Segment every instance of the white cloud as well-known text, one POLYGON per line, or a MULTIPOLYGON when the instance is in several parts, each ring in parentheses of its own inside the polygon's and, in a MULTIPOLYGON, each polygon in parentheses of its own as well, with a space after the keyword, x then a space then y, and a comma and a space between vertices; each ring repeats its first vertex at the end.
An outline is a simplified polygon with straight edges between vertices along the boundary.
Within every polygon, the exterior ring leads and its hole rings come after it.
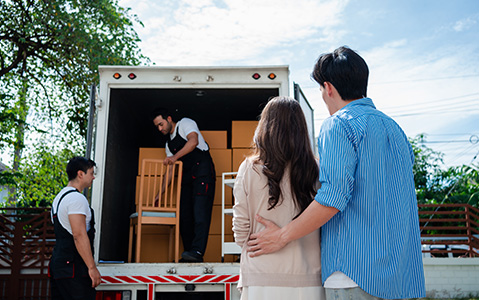
POLYGON ((477 17, 474 18, 471 17, 457 21, 454 25, 453 28, 456 32, 460 32, 468 29, 477 23, 477 17))
POLYGON ((339 37, 330 29, 337 25, 347 1, 329 1, 299 0, 295 1, 283 0, 267 0, 263 1, 247 0, 225 0, 219 5, 210 0, 200 0, 162 1, 161 5, 151 1, 140 1, 122 0, 119 5, 126 6, 133 6, 132 12, 146 17, 144 21, 145 28, 136 28, 142 40, 141 47, 143 52, 154 62, 159 65, 207 65, 225 62, 229 63, 233 62, 244 63, 252 58, 256 58, 266 50, 276 47, 280 49, 297 40, 315 35, 319 35, 323 39, 333 39, 339 37))

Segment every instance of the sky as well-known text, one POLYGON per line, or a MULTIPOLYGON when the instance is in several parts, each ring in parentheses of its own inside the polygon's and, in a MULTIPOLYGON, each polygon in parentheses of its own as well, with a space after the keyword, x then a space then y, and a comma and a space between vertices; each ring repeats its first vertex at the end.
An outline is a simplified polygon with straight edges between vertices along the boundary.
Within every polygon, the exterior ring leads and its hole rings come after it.
POLYGON ((445 167, 479 162, 479 0, 404 0, 400 1, 386 0, 202 0, 119 0, 119 6, 131 8, 130 13, 136 15, 143 25, 136 24, 135 28, 141 40, 140 47, 143 53, 157 66, 231 66, 290 65, 290 80, 299 83, 313 108, 315 115, 315 133, 319 132, 322 121, 329 116, 320 94, 319 87, 311 78, 310 74, 319 55, 345 45, 358 52, 367 61, 370 71, 368 95, 379 109, 397 121, 409 137, 425 134, 425 145, 444 154, 445 167))

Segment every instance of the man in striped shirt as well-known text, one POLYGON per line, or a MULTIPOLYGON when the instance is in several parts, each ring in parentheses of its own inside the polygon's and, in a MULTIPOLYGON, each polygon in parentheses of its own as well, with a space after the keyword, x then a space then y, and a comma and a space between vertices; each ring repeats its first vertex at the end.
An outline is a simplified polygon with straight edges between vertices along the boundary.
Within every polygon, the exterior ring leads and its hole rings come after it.
POLYGON ((417 203, 412 169, 414 161, 413 151, 404 133, 395 121, 376 109, 371 99, 366 98, 367 84, 369 71, 366 62, 354 51, 346 47, 341 47, 332 52, 320 56, 311 76, 319 83, 323 99, 331 115, 322 125, 318 141, 321 187, 311 204, 300 216, 282 229, 258 215, 257 220, 266 226, 264 231, 251 235, 249 243, 250 256, 256 256, 277 251, 290 242, 322 226, 321 237, 322 278, 328 299, 388 299, 417 298, 425 296, 424 272, 422 263, 417 203))

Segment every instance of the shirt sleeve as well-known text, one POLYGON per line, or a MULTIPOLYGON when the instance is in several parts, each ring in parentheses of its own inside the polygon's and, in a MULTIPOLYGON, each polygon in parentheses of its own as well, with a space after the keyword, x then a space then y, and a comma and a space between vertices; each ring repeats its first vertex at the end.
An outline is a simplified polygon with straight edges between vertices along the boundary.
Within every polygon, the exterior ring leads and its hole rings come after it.
POLYGON ((319 204, 330 207, 334 207, 341 211, 343 211, 352 197, 352 192, 355 178, 354 177, 355 171, 357 164, 357 154, 352 139, 348 133, 345 126, 341 120, 337 118, 330 118, 325 121, 322 128, 318 139, 319 159, 320 170, 319 175, 319 180, 321 184, 321 188, 319 189, 315 199, 319 204))
POLYGON ((196 132, 199 136, 200 135, 200 131, 195 121, 191 119, 187 118, 183 118, 181 121, 181 127, 180 125, 178 134, 186 140, 187 140, 187 136, 192 132, 196 132))
POLYGON ((235 204, 233 207, 233 229, 235 241, 238 245, 242 247, 247 240, 250 233, 250 223, 248 201, 248 190, 245 184, 245 173, 250 166, 246 159, 240 166, 238 172, 235 182, 233 192, 234 194, 235 204))
POLYGON ((72 195, 67 195, 71 197, 68 202, 67 209, 67 215, 76 214, 88 215, 89 207, 88 203, 85 197, 78 193, 76 193, 72 195))

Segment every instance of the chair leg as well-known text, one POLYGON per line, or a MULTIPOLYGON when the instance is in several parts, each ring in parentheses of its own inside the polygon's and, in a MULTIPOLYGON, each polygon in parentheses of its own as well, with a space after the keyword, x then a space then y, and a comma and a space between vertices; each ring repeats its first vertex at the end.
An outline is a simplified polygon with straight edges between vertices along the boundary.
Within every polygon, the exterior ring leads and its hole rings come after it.
MULTIPOLYGON (((174 240, 174 236, 175 232, 173 226, 170 226, 169 239, 168 261, 171 262, 173 259, 173 253, 174 245, 173 247, 174 240)), ((176 259, 176 257, 174 258, 176 259)), ((178 261, 174 261, 176 262, 178 261)))
POLYGON ((141 234, 142 236, 141 227, 141 223, 138 219, 137 225, 137 229, 136 244, 135 262, 138 263, 140 262, 141 246, 141 234))
POLYGON ((133 246, 134 229, 134 225, 133 221, 130 220, 129 240, 128 257, 128 263, 131 263, 132 258, 133 246))
POLYGON ((179 259, 179 238, 180 234, 179 229, 179 224, 178 221, 175 227, 175 262, 177 263, 179 259))

